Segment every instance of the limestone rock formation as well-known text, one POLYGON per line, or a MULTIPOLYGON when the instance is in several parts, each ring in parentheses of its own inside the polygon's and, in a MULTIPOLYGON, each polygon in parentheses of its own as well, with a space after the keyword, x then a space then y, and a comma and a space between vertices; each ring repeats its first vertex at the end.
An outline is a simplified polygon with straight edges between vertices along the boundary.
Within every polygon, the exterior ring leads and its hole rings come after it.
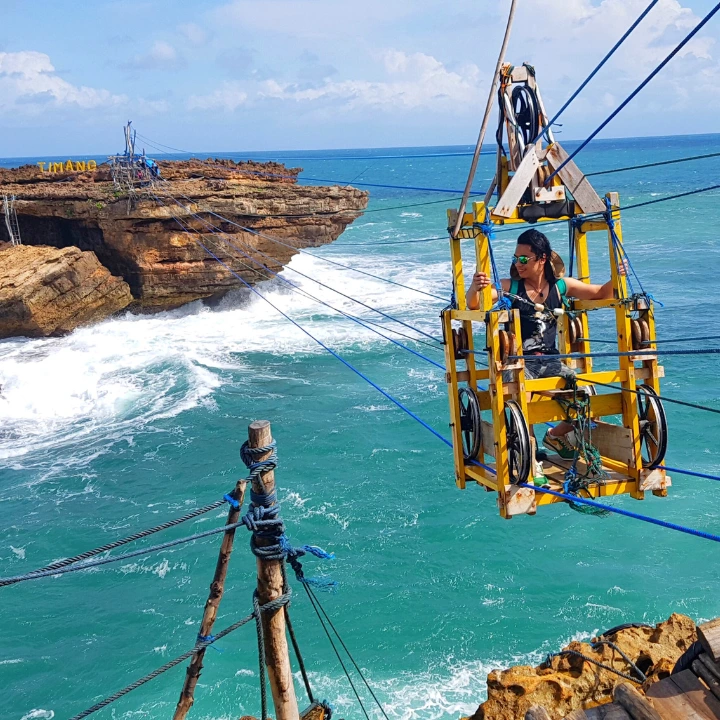
MULTIPOLYGON (((488 697, 469 720, 522 720, 530 707, 537 704, 546 708, 554 720, 560 720, 576 709, 585 709, 612 701, 613 688, 621 678, 616 674, 590 663, 575 655, 564 655, 535 667, 519 666, 504 670, 492 671, 488 676, 488 697)), ((643 690, 669 675, 678 659, 697 639, 695 623, 688 616, 673 614, 669 619, 653 627, 629 627, 609 633, 598 639, 610 641, 632 660, 647 677, 643 690)), ((634 674, 619 652, 608 645, 592 646, 588 643, 572 642, 564 650, 574 651, 628 675, 634 674)))
MULTIPOLYGON (((298 169, 288 169, 277 163, 237 163, 227 160, 160 162, 163 179, 148 187, 136 187, 131 195, 114 187, 109 168, 103 165, 90 172, 47 173, 32 165, 12 170, 0 170, 0 194, 14 195, 23 244, 75 247, 93 251, 104 266, 128 283, 138 307, 150 309, 172 308, 197 299, 218 295, 244 285, 211 255, 215 255, 251 285, 270 276, 265 267, 278 272, 300 248, 313 247, 332 242, 366 207, 368 194, 350 187, 316 187, 297 184, 298 169)), ((0 221, 0 241, 9 240, 4 223, 0 221)))
POLYGON ((81 325, 99 321, 128 306, 133 300, 129 287, 122 279, 114 276, 101 264, 92 252, 82 251, 74 247, 59 249, 50 247, 14 246, 7 244, 0 251, 0 338, 15 336, 37 337, 64 334, 81 325))

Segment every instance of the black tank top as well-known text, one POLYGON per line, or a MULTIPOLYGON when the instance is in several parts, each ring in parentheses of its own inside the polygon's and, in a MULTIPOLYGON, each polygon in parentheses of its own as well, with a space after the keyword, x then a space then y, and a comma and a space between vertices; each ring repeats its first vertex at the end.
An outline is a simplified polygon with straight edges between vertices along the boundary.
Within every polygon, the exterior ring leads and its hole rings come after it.
MULTIPOLYGON (((514 299, 511 307, 520 311, 520 323, 524 350, 528 345, 527 350, 544 354, 557 354, 556 342, 557 334, 557 322, 546 322, 539 338, 536 337, 540 329, 535 316, 535 311, 532 306, 514 299)), ((564 306, 556 280, 549 285, 547 298, 544 303, 545 307, 551 311, 564 306)), ((524 281, 519 279, 516 294, 532 303, 527 293, 524 281)))

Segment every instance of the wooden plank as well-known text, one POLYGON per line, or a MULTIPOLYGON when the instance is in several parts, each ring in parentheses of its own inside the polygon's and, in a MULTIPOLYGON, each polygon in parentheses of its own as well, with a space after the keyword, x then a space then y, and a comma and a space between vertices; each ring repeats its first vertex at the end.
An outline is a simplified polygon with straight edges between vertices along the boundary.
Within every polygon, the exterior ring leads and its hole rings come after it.
POLYGON ((647 698, 627 682, 620 682, 615 686, 613 694, 615 702, 624 708, 633 720, 663 720, 657 711, 647 698))
POLYGON ((540 165, 537 155, 536 147, 532 146, 527 152, 492 213, 506 219, 512 215, 524 193, 528 188, 532 179, 540 165))
MULTIPOLYGON (((528 407, 528 423, 532 424, 565 420, 565 412, 557 402, 550 400, 532 401, 528 407)), ((590 413, 592 418, 621 414, 623 409, 622 393, 612 393, 590 397, 590 413)))
POLYGON ((503 505, 506 513, 509 517, 522 514, 535 514, 537 510, 536 493, 531 487, 520 487, 516 485, 508 485, 505 490, 505 496, 503 505))
POLYGON ((482 446, 485 453, 493 458, 495 457, 494 436, 493 423, 481 419, 482 446))
POLYGON ((678 687, 682 691, 693 707, 702 718, 708 718, 711 720, 717 720, 720 716, 720 701, 700 681, 690 670, 687 670, 669 677, 678 687))
POLYGON ((698 638, 709 656, 714 662, 720 661, 720 618, 715 619, 697 626, 698 638))
POLYGON ((645 491, 663 491, 672 486, 671 477, 667 475, 664 467, 659 467, 652 470, 644 469, 640 470, 640 490, 645 491))
POLYGON ((632 720, 626 711, 621 706, 614 703, 603 705, 594 709, 600 712, 599 716, 600 720, 632 720))
POLYGON ((717 680, 720 681, 720 667, 715 663, 704 653, 700 654, 698 659, 702 662, 717 680))
POLYGON ((615 460, 625 464, 634 465, 634 446, 631 431, 624 427, 596 420, 593 428, 586 433, 586 438, 590 435, 592 443, 598 450, 601 456, 615 460))
POLYGON ((716 698, 720 698, 720 683, 718 680, 703 662, 702 663, 699 659, 692 662, 691 667, 693 671, 707 686, 716 698))
POLYGON ((669 677, 654 684, 648 689, 647 696, 651 698, 654 705, 663 720, 677 720, 681 718, 684 720, 708 720, 697 714, 692 705, 671 679, 669 677))
MULTIPOLYGON (((583 173, 571 159, 557 174, 570 192, 583 213, 605 212, 605 205, 583 173)), ((546 159, 554 171, 563 164, 569 157, 567 153, 557 141, 547 149, 546 159)))

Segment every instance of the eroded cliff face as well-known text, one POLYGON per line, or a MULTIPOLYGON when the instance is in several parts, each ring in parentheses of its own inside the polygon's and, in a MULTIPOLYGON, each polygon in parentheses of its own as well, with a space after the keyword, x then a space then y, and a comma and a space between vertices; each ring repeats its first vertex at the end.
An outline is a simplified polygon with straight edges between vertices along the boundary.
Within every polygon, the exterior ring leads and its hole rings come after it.
MULTIPOLYGON (((208 253, 208 249, 250 284, 271 276, 262 266, 278 272, 299 249, 333 242, 367 205, 367 193, 352 188, 301 186, 296 180, 299 169, 288 169, 276 163, 235 163, 229 160, 160 162, 162 178, 149 187, 137 187, 133 200, 114 188, 108 166, 101 166, 93 172, 49 174, 32 165, 12 170, 0 170, 0 195, 15 195, 22 242, 26 245, 46 245, 60 248, 72 246, 92 251, 109 272, 127 281, 137 306, 149 309, 172 308, 194 300, 218 295, 244 285, 208 253), (220 229, 224 235, 215 234, 210 226, 220 229), (242 228, 261 232, 262 237, 242 228)), ((0 219, 0 241, 9 240, 5 224, 0 219)))

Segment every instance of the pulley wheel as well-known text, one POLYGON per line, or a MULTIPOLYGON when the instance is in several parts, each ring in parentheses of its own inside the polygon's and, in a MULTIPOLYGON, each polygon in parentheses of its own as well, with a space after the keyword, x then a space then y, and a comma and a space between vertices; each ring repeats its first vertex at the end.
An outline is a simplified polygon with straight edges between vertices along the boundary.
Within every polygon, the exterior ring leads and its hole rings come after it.
POLYGON ((465 460, 476 459, 480 451, 481 443, 481 420, 479 403, 476 395, 472 388, 467 387, 463 387, 458 390, 458 398, 460 410, 460 423, 463 446, 463 455, 465 460))
POLYGON ((452 331, 454 354, 456 360, 462 360, 467 359, 467 353, 462 351, 467 351, 469 347, 467 332, 464 326, 453 330, 452 331))
POLYGON ((500 329, 499 334, 499 356, 498 360, 504 365, 507 361, 507 358, 510 352, 510 337, 508 332, 500 329))
POLYGON ((507 400, 504 411, 507 437, 508 475, 511 483, 518 484, 526 482, 530 474, 532 453, 528 426, 520 406, 514 400, 507 400))
POLYGON ((666 417, 663 406, 659 397, 652 387, 643 384, 637 387, 637 401, 640 430, 641 449, 643 468, 654 468, 663 461, 667 448, 668 430, 666 417))
POLYGON ((582 323, 580 319, 581 318, 573 317, 569 319, 568 327, 569 333, 569 341, 571 345, 576 344, 582 336, 582 323))
POLYGON ((632 340, 632 345, 633 349, 638 350, 646 348, 649 343, 650 339, 649 325, 645 319, 644 318, 631 320, 632 340))

